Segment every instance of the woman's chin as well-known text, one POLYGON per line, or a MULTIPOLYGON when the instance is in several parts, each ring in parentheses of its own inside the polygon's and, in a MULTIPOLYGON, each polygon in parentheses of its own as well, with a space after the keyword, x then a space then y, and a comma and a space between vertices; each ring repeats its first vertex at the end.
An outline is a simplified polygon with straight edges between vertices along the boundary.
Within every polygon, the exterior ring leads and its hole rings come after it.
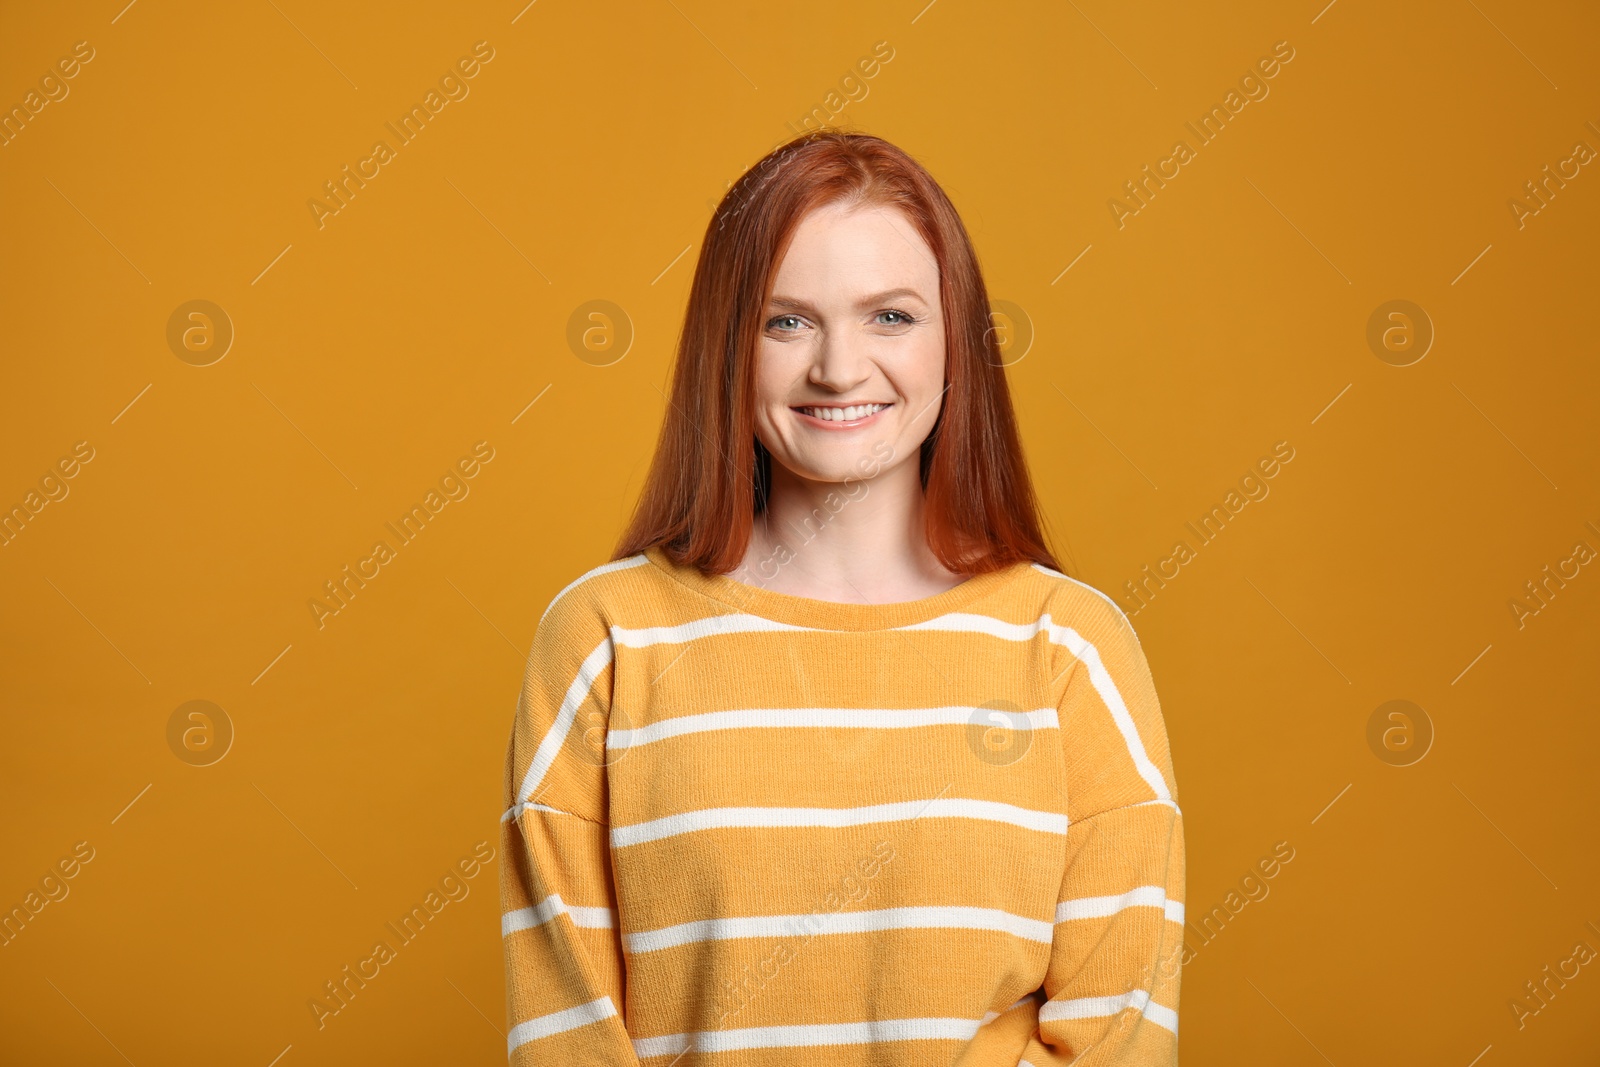
POLYGON ((875 448, 870 444, 853 445, 840 441, 840 447, 824 449, 807 450, 804 455, 788 456, 771 453, 775 474, 780 466, 788 476, 802 483, 844 485, 852 497, 860 492, 855 486, 880 476, 886 470, 886 458, 892 458, 892 450, 880 442, 875 448))

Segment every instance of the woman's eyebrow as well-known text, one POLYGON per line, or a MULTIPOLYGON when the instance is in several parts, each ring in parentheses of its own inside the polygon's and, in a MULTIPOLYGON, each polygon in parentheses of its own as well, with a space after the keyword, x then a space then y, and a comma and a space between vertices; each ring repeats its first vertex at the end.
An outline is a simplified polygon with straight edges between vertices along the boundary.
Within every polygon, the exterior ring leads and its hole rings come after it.
MULTIPOLYGON (((892 300, 909 297, 925 304, 925 299, 914 289, 901 287, 887 290, 860 298, 857 302, 857 307, 864 309, 892 300)), ((768 301, 769 307, 809 311, 816 311, 815 307, 807 301, 793 297, 775 295, 768 301)))

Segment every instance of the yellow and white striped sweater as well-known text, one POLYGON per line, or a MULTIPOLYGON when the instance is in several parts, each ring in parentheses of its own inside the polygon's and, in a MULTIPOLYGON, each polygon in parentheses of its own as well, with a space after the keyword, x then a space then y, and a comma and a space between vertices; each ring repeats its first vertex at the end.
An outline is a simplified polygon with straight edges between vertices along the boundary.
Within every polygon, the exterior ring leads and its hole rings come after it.
POLYGON ((787 595, 681 566, 655 549, 590 570, 552 600, 536 628, 507 757, 501 885, 511 1064, 670 1067, 1163 1065, 1176 1063, 1184 888, 1183 827, 1164 722, 1141 644, 1118 606, 1093 588, 1037 564, 1019 563, 922 600, 886 605, 844 604, 787 595))

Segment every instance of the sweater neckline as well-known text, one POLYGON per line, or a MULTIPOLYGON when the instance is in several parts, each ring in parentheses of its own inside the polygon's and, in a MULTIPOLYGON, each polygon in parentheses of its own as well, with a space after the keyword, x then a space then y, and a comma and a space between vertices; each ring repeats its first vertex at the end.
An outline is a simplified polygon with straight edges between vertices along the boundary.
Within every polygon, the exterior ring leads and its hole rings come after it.
POLYGON ((658 544, 645 550, 646 558, 681 584, 742 613, 790 625, 823 630, 854 631, 885 630, 925 622, 971 604, 1017 579, 1030 565, 1024 560, 1000 569, 971 576, 950 589, 921 599, 881 604, 843 602, 803 597, 751 585, 725 575, 704 572, 694 566, 675 563, 658 544))

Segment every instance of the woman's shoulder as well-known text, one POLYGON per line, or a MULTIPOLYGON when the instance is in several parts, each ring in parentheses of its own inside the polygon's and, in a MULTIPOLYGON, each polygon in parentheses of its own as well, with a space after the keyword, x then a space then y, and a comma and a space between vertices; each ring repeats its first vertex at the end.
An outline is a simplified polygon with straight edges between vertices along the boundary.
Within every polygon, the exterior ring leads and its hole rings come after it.
POLYGON ((568 617, 575 609, 588 614, 614 597, 619 586, 626 588, 636 582, 625 580, 619 581, 611 576, 624 574, 649 563, 643 552, 590 568, 568 582, 554 595, 541 612, 540 623, 559 609, 559 615, 568 617))
POLYGON ((649 588, 659 584, 657 567, 651 565, 648 556, 642 552, 591 567, 567 581, 542 609, 538 621, 539 629, 565 629, 597 627, 602 631, 620 616, 626 616, 644 600, 649 598, 649 588))
POLYGON ((1052 626, 1069 628, 1091 643, 1130 641, 1139 649, 1139 639, 1130 616, 1116 600, 1095 585, 1039 563, 1029 563, 1028 567, 1043 600, 1043 613, 1049 615, 1052 626))

